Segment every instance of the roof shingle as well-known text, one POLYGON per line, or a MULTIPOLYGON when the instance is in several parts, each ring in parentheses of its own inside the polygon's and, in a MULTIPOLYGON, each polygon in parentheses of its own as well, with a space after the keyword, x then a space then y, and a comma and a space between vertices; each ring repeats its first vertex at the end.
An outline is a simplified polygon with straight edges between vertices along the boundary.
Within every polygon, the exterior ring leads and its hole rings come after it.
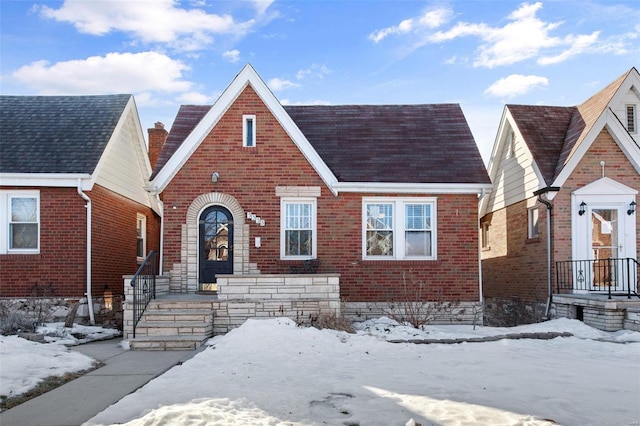
POLYGON ((131 96, 125 94, 115 95, 83 96, 0 96, 0 173, 92 173, 97 165, 131 96))
MULTIPOLYGON (((284 106, 286 111, 340 182, 421 183, 484 184, 490 182, 480 155, 461 108, 456 104, 429 104, 425 105, 354 105, 332 106, 284 106)), ((180 108, 154 171, 154 175, 163 167, 211 107, 191 105, 180 108)))

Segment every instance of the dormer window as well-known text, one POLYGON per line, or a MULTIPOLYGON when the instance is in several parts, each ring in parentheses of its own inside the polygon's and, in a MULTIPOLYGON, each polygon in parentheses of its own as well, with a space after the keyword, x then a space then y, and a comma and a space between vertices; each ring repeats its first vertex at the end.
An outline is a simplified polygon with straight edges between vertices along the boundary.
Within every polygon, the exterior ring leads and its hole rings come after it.
POLYGON ((627 130, 631 133, 636 133, 637 131, 637 122, 636 105, 634 104, 630 104, 626 106, 627 130))
POLYGON ((256 115, 243 115, 243 147, 256 147, 256 115))

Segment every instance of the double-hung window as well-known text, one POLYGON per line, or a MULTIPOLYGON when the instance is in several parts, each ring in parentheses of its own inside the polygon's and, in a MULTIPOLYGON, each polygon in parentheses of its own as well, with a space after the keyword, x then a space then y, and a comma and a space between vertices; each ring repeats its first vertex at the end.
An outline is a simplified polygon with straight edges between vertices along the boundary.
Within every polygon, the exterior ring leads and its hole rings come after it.
POLYGON ((436 259, 436 200, 432 198, 401 199, 379 198, 363 199, 363 259, 398 260, 423 259, 427 260, 436 259))
POLYGON ((146 216, 142 214, 137 214, 136 229, 137 236, 136 253, 138 260, 143 260, 146 256, 146 216))
POLYGON ((309 259, 316 258, 317 239, 316 218, 316 198, 281 198, 281 258, 286 259, 309 259))
POLYGON ((0 249, 0 253, 38 253, 40 245, 40 200, 38 191, 0 191, 1 196, 0 209, 7 214, 1 215, 7 219, 2 225, 0 249))

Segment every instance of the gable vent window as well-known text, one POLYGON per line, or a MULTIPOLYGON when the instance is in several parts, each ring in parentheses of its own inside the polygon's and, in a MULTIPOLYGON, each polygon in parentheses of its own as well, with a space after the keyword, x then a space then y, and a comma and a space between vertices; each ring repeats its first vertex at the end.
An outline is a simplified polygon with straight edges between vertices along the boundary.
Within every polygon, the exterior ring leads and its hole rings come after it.
POLYGON ((243 147, 256 147, 256 115, 243 115, 243 147))
POLYGON ((627 125, 627 130, 631 133, 636 133, 637 131, 637 124, 636 105, 627 105, 626 107, 627 125))
POLYGON ((515 134, 513 130, 512 130, 508 132, 507 141, 507 151, 506 158, 510 158, 515 157, 515 153, 516 149, 515 145, 516 139, 515 134))

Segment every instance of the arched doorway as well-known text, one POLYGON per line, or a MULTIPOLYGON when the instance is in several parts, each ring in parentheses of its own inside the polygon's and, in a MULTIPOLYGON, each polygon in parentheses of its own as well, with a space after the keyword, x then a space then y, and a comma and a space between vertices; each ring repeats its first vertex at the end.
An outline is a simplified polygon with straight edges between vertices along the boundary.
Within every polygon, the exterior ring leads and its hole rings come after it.
POLYGON ((217 291, 216 276, 222 274, 233 274, 233 217, 229 210, 220 206, 210 206, 201 213, 199 219, 199 291, 217 291))

